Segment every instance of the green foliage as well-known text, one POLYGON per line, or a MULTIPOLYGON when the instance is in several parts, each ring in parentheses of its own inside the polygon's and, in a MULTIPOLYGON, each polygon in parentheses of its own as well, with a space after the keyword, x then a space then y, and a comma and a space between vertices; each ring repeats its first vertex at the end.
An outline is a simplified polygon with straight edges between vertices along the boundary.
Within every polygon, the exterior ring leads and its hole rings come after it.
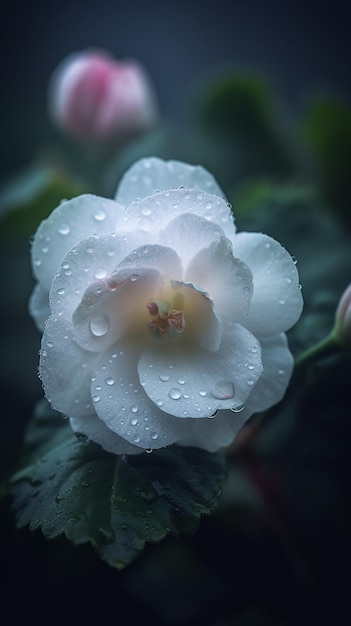
POLYGON ((85 191, 83 185, 72 179, 65 174, 50 167, 32 167, 5 185, 0 192, 0 228, 5 234, 18 237, 22 236, 29 237, 34 233, 40 222, 48 216, 51 212, 62 200, 71 198, 85 191))
POLYGON ((306 116, 302 123, 302 134, 307 144, 311 150, 317 166, 317 182, 329 202, 338 212, 344 221, 350 226, 351 222, 350 206, 351 202, 351 189, 349 177, 349 166, 351 159, 351 107, 345 103, 329 97, 315 99, 311 104, 306 116))
POLYGON ((225 465, 223 456, 192 448, 172 447, 129 457, 117 457, 104 451, 100 446, 76 436, 66 422, 49 408, 44 400, 39 407, 27 433, 22 468, 12 477, 12 489, 18 527, 28 526, 32 530, 41 529, 45 537, 52 539, 63 534, 75 544, 90 542, 103 560, 120 570, 133 561, 143 550, 146 542, 157 543, 169 534, 175 536, 194 533, 203 515, 208 515, 215 509, 220 491, 220 485, 225 476, 225 465))
POLYGON ((228 73, 222 77, 218 77, 205 85, 204 89, 195 95, 189 127, 180 139, 186 147, 182 154, 182 158, 205 165, 220 181, 228 194, 236 184, 260 176, 270 176, 275 179, 285 180, 296 173, 300 166, 296 157, 296 142, 285 120, 280 119, 273 96, 266 84, 261 78, 254 75, 228 73))

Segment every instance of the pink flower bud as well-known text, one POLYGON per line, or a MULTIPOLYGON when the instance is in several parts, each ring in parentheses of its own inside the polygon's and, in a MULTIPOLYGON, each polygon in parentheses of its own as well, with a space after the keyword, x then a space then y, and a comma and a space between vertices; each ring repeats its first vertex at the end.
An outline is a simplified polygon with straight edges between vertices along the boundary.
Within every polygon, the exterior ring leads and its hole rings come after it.
POLYGON ((333 334, 335 342, 343 348, 347 349, 351 349, 351 282, 343 293, 340 299, 336 310, 333 334))
POLYGON ((49 85, 49 108, 54 121, 68 133, 79 139, 94 141, 101 141, 123 139, 140 134, 152 126, 156 118, 156 102, 151 84, 143 68, 135 61, 116 62, 104 51, 88 51, 69 55, 63 60, 54 72, 49 85))

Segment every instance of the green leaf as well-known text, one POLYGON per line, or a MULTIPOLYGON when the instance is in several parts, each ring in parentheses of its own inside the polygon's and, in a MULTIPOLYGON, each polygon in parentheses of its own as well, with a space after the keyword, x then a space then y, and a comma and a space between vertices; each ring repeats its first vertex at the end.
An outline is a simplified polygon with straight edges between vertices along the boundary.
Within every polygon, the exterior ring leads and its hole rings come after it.
POLYGON ((279 180, 285 180, 297 171, 298 165, 296 155, 297 148, 292 133, 292 129, 288 127, 286 120, 282 121, 275 106, 274 97, 266 83, 257 75, 234 73, 229 73, 207 83, 201 92, 197 94, 194 104, 193 119, 184 140, 190 144, 186 160, 203 163, 216 176, 228 193, 237 183, 248 180, 252 177, 271 176, 279 180))
POLYGON ((220 485, 225 476, 225 461, 221 454, 212 454, 199 449, 174 446, 156 451, 128 457, 117 457, 104 451, 101 447, 74 434, 66 422, 42 403, 39 407, 27 433, 23 467, 12 477, 13 506, 18 527, 28 526, 32 530, 41 529, 45 537, 52 539, 62 534, 76 544, 90 542, 104 561, 118 569, 122 569, 138 557, 143 550, 146 542, 157 543, 169 534, 175 536, 194 533, 202 516, 210 514, 216 507, 220 491, 220 485))
POLYGON ((350 227, 351 225, 350 214, 351 192, 349 177, 349 166, 351 158, 351 109, 350 104, 327 97, 319 97, 312 102, 302 123, 302 133, 304 138, 311 150, 317 165, 317 181, 331 206, 350 227))
POLYGON ((42 220, 46 218, 61 200, 70 198, 86 191, 83 184, 72 179, 66 174, 51 167, 39 167, 33 166, 7 183, 0 191, 0 222, 1 230, 7 234, 19 236, 29 236, 33 234, 42 220))

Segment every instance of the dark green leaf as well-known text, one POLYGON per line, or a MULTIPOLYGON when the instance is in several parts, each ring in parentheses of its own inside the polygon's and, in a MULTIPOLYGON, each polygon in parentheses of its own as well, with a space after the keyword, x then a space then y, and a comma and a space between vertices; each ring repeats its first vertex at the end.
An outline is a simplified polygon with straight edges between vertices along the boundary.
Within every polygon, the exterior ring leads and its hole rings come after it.
POLYGON ((65 174, 50 167, 33 167, 6 184, 0 191, 0 225, 3 232, 20 236, 29 236, 33 234, 41 221, 46 218, 61 200, 70 198, 86 191, 83 185, 72 179, 65 174))
POLYGON ((349 166, 351 158, 351 108, 349 104, 327 97, 315 99, 311 104, 302 125, 303 136, 310 148, 317 165, 317 182, 333 209, 337 210, 339 214, 350 228, 351 224, 350 214, 351 190, 349 178, 349 166))
POLYGON ((29 526, 31 530, 41 529, 45 536, 51 539, 63 534, 76 544, 90 542, 104 560, 119 570, 134 560, 142 551, 146 542, 157 543, 167 535, 192 534, 196 529, 202 516, 207 515, 215 509, 225 471, 224 457, 220 454, 213 454, 197 449, 174 446, 160 450, 129 457, 117 457, 106 452, 99 446, 74 435, 69 426, 63 419, 51 414, 42 404, 27 432, 25 456, 26 464, 12 478, 12 490, 18 527, 29 526))

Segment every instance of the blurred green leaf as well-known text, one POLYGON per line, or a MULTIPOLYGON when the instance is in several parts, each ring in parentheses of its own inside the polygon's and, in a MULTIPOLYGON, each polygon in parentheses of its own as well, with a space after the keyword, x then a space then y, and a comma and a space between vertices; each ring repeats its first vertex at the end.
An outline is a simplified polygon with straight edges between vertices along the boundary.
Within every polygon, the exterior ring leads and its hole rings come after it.
POLYGON ((76 436, 67 423, 60 417, 61 423, 48 407, 42 404, 31 423, 26 437, 25 464, 12 478, 12 490, 18 527, 29 526, 31 530, 41 529, 45 537, 51 539, 63 534, 75 544, 90 542, 104 561, 120 570, 141 555, 146 542, 157 543, 169 534, 175 536, 194 533, 202 516, 210 514, 216 507, 220 491, 220 485, 225 476, 225 461, 221 454, 212 454, 198 449, 173 446, 165 449, 128 457, 117 457, 104 451, 100 446, 76 436))
POLYGON ((331 98, 326 97, 315 99, 311 104, 302 123, 302 135, 309 146, 316 161, 317 167, 317 181, 332 209, 336 209, 339 214, 347 224, 351 227, 351 189, 349 173, 351 158, 351 108, 349 104, 331 98))
POLYGON ((0 228, 3 233, 18 236, 24 236, 28 237, 33 234, 38 226, 63 199, 68 199, 86 191, 82 183, 77 182, 64 173, 50 167, 33 167, 19 175, 3 186, 0 192, 0 228))
POLYGON ((200 162, 214 173, 228 193, 236 183, 260 176, 270 176, 279 180, 284 180, 291 176, 301 165, 296 157, 297 146, 286 120, 283 120, 267 85, 261 78, 254 75, 238 74, 232 73, 208 83, 202 91, 196 95, 190 126, 184 139, 189 145, 187 157, 191 160, 200 162))

